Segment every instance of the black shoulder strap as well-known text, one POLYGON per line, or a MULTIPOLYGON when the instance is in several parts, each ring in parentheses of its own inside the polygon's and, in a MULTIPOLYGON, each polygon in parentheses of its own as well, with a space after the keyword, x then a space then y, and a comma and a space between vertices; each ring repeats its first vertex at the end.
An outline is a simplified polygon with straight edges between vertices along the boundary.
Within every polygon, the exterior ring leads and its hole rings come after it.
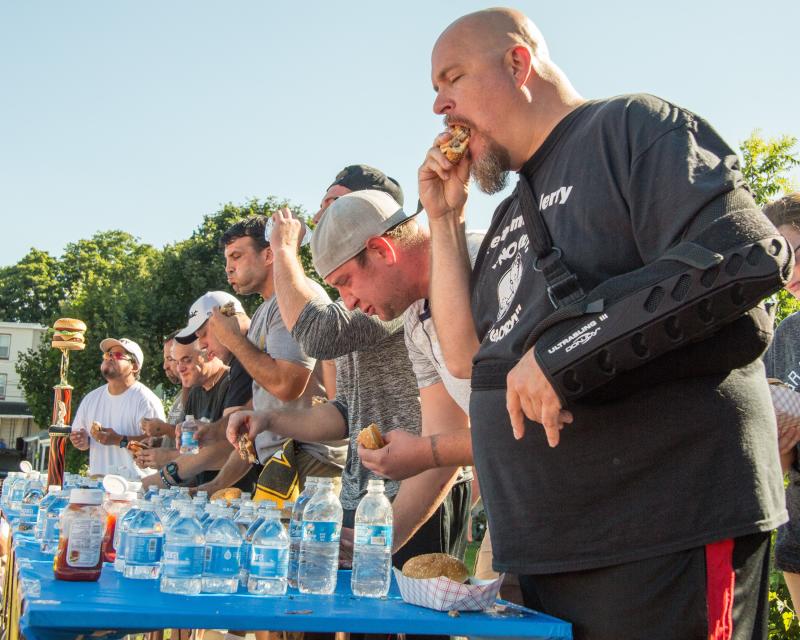
POLYGON ((560 248, 553 246, 551 235, 537 204, 531 187, 526 176, 520 172, 517 187, 518 203, 527 229, 531 248, 534 254, 533 263, 534 270, 542 273, 547 283, 547 294, 555 310, 578 302, 585 298, 585 294, 575 274, 571 272, 562 259, 562 252, 560 248))

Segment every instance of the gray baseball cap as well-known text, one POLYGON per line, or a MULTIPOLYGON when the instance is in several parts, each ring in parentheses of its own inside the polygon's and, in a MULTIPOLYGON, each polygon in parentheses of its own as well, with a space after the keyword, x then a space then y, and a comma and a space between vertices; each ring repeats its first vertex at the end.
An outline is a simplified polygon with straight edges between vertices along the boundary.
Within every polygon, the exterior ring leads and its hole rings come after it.
POLYGON ((322 278, 326 278, 332 272, 365 249, 367 241, 371 238, 381 236, 416 215, 406 213, 396 201, 385 192, 373 190, 363 190, 344 195, 332 203, 314 231, 311 240, 312 259, 315 268, 322 278))

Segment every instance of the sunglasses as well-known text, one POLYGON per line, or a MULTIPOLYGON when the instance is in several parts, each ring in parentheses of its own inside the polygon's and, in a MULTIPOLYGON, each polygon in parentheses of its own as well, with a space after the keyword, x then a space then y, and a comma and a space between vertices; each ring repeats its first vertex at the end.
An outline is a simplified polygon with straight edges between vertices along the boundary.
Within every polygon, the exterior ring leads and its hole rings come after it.
POLYGON ((108 360, 113 359, 118 361, 121 360, 132 360, 131 356, 128 354, 120 352, 113 352, 109 351, 103 353, 103 359, 108 360))

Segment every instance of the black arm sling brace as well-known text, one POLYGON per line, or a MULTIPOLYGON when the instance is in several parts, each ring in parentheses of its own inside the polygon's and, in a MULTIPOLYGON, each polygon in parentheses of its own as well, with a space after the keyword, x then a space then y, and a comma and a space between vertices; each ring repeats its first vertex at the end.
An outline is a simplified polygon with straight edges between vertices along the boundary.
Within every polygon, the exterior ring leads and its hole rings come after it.
MULTIPOLYGON (((546 223, 538 207, 527 177, 520 173, 516 194, 528 235, 535 270, 545 278, 548 297, 555 310, 535 327, 525 343, 523 354, 533 347, 537 362, 565 406, 573 401, 606 401, 620 398, 644 387, 679 378, 723 374, 752 362, 762 355, 772 336, 772 321, 760 301, 782 287, 790 277, 794 259, 787 244, 766 219, 751 214, 756 205, 744 189, 737 189, 711 202, 695 216, 693 238, 678 243, 656 261, 631 272, 610 278, 587 294, 566 264, 562 250, 554 246, 546 223)), ((515 363, 479 363, 473 368, 472 385, 474 389, 505 388, 507 373, 515 363)))

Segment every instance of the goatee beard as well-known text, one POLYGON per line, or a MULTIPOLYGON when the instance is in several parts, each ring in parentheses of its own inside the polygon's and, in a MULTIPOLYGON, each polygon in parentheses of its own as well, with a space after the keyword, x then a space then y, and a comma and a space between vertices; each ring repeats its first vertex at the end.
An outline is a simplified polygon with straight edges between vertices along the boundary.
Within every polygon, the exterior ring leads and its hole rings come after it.
POLYGON ((507 151, 495 143, 491 143, 478 160, 474 161, 471 167, 471 175, 478 185, 479 189, 485 193, 491 195, 501 191, 507 186, 510 167, 510 158, 507 151))

